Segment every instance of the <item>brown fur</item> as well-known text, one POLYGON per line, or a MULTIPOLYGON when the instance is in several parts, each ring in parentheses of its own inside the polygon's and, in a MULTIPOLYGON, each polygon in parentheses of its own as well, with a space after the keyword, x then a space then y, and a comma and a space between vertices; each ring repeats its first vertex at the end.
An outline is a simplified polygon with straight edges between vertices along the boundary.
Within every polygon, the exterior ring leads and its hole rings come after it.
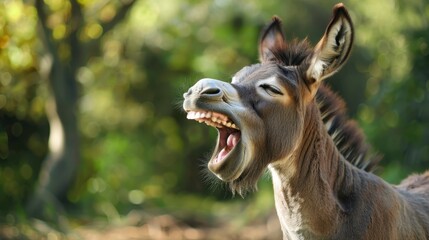
MULTIPOLYGON (((429 170, 421 175, 412 175, 397 186, 393 186, 371 173, 379 158, 370 154, 363 135, 355 123, 346 118, 344 102, 323 85, 321 81, 338 71, 347 59, 353 42, 353 28, 350 17, 343 4, 334 6, 334 15, 324 35, 314 49, 305 41, 285 43, 279 19, 275 18, 262 35, 259 49, 261 63, 244 68, 235 75, 231 84, 211 79, 202 79, 185 93, 184 110, 189 111, 207 111, 221 113, 239 127, 240 140, 222 161, 217 158, 220 150, 216 150, 209 162, 210 170, 230 185, 232 191, 242 194, 246 191, 254 188, 260 176, 268 166, 272 176, 276 208, 282 228, 284 239, 408 239, 429 239, 429 170)), ((226 139, 239 132, 223 127, 217 129, 224 134, 223 140, 218 137, 218 146, 227 146, 226 139)))

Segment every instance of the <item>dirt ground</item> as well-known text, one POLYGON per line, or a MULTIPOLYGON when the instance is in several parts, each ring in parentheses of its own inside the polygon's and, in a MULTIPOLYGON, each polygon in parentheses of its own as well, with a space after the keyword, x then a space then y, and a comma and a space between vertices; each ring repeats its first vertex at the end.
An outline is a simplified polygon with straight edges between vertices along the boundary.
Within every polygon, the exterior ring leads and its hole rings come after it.
POLYGON ((93 240, 112 240, 163 239, 174 240, 187 239, 191 240, 204 239, 262 239, 282 239, 280 227, 276 215, 273 214, 262 220, 246 226, 234 226, 226 222, 207 225, 201 224, 188 223, 170 215, 163 215, 149 216, 142 214, 135 213, 130 215, 123 221, 116 223, 91 222, 83 223, 68 223, 67 230, 61 231, 52 228, 44 222, 37 220, 33 220, 23 224, 18 224, 12 225, 8 224, 0 226, 0 239, 36 239, 59 240, 63 239, 78 240, 84 239, 93 240))

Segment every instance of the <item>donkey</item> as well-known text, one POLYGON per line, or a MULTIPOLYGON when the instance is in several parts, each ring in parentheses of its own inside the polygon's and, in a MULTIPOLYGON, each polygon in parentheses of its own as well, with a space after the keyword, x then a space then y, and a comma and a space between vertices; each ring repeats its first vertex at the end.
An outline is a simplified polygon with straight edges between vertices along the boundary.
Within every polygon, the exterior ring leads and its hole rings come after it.
POLYGON ((337 72, 346 61, 352 48, 354 33, 351 19, 344 5, 340 3, 334 6, 332 18, 322 38, 314 48, 305 40, 286 42, 281 27, 281 21, 276 16, 262 33, 259 46, 260 63, 245 67, 235 74, 230 83, 207 78, 200 80, 184 94, 183 107, 189 118, 217 128, 218 134, 217 144, 208 165, 209 170, 229 185, 232 191, 241 194, 254 189, 260 176, 268 168, 272 176, 275 204, 284 239, 429 239, 429 170, 421 175, 410 176, 397 186, 390 185, 372 173, 379 157, 369 154, 362 133, 355 123, 345 117, 344 102, 323 84, 323 80, 337 72))

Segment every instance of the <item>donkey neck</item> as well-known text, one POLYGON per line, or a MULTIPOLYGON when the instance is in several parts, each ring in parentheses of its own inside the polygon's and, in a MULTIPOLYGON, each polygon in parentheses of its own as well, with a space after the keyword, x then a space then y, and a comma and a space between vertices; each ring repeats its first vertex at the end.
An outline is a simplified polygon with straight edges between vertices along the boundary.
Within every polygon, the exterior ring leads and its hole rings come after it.
POLYGON ((331 234, 336 225, 339 224, 340 217, 348 208, 341 203, 341 198, 352 191, 353 185, 352 175, 355 170, 350 164, 345 161, 327 132, 323 123, 318 109, 315 104, 310 104, 305 111, 305 118, 303 136, 296 150, 288 157, 270 165, 270 170, 272 175, 277 213, 281 223, 283 233, 289 239, 307 239, 308 236, 312 239, 322 238, 331 234))

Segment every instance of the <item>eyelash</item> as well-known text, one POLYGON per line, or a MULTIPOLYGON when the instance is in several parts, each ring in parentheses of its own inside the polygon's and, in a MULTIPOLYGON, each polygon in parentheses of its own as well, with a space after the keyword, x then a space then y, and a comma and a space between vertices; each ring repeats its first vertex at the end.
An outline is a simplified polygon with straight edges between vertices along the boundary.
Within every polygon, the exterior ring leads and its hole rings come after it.
POLYGON ((270 93, 271 93, 275 95, 283 95, 283 94, 277 87, 267 84, 261 84, 260 87, 264 89, 267 93, 271 95, 270 93))

